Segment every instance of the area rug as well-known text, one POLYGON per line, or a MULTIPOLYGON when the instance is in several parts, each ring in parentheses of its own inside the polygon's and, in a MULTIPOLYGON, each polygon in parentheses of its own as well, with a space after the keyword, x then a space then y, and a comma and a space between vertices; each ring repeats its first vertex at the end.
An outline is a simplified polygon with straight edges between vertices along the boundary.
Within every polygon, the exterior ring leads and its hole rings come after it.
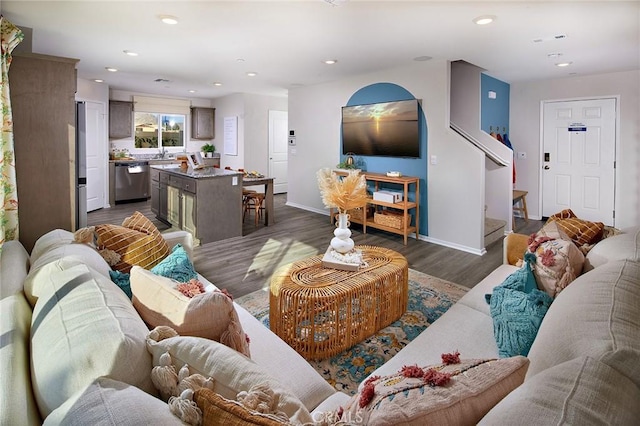
MULTIPOLYGON (((468 288, 409 269, 409 294, 407 311, 400 319, 361 342, 339 354, 324 360, 308 362, 336 389, 351 395, 355 394, 359 383, 372 372, 392 357, 439 317, 467 292, 468 288)), ((236 299, 236 302, 246 309, 267 327, 269 327, 269 307, 268 292, 260 290, 236 299)))

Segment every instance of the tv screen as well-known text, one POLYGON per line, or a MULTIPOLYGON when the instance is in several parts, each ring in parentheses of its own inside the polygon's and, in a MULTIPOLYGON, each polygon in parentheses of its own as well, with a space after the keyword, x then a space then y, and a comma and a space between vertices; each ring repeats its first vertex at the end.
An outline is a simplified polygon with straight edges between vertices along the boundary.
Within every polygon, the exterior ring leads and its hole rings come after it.
POLYGON ((342 107, 342 124, 343 154, 352 153, 356 155, 371 156, 420 157, 419 123, 418 116, 418 100, 409 100, 342 107))

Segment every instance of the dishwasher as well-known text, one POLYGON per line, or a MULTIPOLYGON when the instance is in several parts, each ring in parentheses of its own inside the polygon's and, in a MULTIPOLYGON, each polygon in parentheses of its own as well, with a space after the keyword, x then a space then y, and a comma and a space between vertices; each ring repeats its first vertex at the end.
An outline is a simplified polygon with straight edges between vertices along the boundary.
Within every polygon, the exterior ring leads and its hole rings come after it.
POLYGON ((133 162, 123 161, 115 163, 115 201, 117 202, 133 200, 148 199, 150 195, 150 171, 149 162, 145 161, 137 161, 133 162))

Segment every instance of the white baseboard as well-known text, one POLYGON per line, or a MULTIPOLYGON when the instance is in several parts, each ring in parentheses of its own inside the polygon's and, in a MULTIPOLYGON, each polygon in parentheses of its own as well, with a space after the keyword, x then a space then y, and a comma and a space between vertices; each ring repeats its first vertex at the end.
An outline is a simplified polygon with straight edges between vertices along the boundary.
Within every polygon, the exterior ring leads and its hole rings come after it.
POLYGON ((419 240, 424 241, 443 246, 447 247, 466 252, 472 254, 481 256, 487 253, 485 247, 480 250, 474 248, 461 245, 437 239, 427 236, 420 235, 419 240))
MULTIPOLYGON (((440 240, 426 236, 420 234, 418 240, 428 242, 447 247, 477 255, 481 256, 487 253, 485 247, 480 250, 473 248, 440 240)), ((329 212, 328 210, 312 208, 307 206, 295 203, 289 202, 285 202, 287 206, 298 208, 304 210, 321 214, 329 217, 329 212)), ((415 233, 412 233, 408 236, 415 238, 415 233)))

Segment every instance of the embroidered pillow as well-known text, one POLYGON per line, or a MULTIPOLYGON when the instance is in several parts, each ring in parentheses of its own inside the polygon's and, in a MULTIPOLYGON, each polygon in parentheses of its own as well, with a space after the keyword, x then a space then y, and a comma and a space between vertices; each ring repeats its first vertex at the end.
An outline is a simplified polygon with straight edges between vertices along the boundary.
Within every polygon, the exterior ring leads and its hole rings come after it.
POLYGON ((188 297, 181 293, 177 288, 179 283, 168 278, 157 275, 142 268, 134 266, 131 271, 131 288, 133 295, 133 305, 147 325, 151 328, 162 325, 171 327, 182 336, 197 336, 220 342, 250 357, 249 345, 247 337, 243 330, 233 303, 229 297, 220 291, 207 292, 188 297))
POLYGON ((349 424, 394 425, 401 419, 403 424, 432 425, 476 424, 494 405, 522 383, 529 363, 527 358, 519 356, 496 360, 479 360, 475 359, 461 360, 456 364, 441 364, 419 368, 418 366, 402 368, 414 373, 418 370, 422 371, 422 378, 413 373, 409 378, 401 371, 396 374, 382 377, 372 376, 355 396, 351 398, 344 408, 341 420, 349 424), (434 384, 427 377, 430 373, 432 376, 449 377, 448 383, 442 385, 434 384))
POLYGON ((539 289, 547 292, 551 297, 555 297, 568 285, 583 272, 584 256, 578 248, 559 228, 556 222, 547 223, 537 234, 532 234, 527 251, 536 255, 536 260, 533 271, 539 289))
POLYGON ((185 283, 197 278, 197 273, 185 250, 181 244, 177 244, 173 248, 170 254, 150 270, 157 275, 173 279, 181 283, 185 283))

